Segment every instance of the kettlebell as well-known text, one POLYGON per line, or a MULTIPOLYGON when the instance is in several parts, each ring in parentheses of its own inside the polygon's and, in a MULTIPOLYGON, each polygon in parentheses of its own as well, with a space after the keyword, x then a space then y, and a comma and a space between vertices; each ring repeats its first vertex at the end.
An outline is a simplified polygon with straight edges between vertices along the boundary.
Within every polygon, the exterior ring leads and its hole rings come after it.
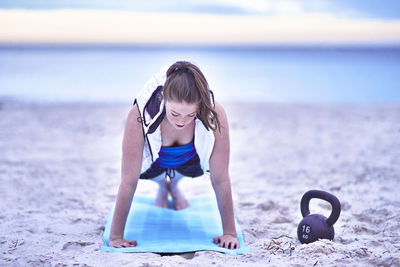
POLYGON ((338 220, 341 210, 341 206, 339 200, 333 195, 327 192, 318 190, 310 190, 304 194, 301 200, 300 207, 303 218, 301 222, 299 223, 297 231, 298 238, 301 243, 305 243, 307 244, 318 240, 319 239, 326 239, 333 240, 334 236, 334 229, 333 224, 338 220), (316 198, 325 200, 329 202, 332 207, 332 211, 328 219, 322 215, 318 214, 310 214, 309 203, 312 198, 316 198))

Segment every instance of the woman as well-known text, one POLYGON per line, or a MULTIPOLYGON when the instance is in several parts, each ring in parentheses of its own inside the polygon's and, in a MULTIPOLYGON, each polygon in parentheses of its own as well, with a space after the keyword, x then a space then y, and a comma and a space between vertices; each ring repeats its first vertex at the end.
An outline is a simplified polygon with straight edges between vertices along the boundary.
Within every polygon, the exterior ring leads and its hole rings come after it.
POLYGON ((214 101, 212 93, 204 76, 198 67, 188 62, 178 61, 166 70, 166 77, 155 76, 149 81, 136 99, 133 107, 129 113, 126 123, 122 147, 122 174, 111 229, 109 246, 118 248, 136 246, 136 240, 123 240, 124 229, 133 196, 139 179, 150 179, 159 183, 159 188, 154 205, 164 208, 168 208, 168 194, 171 194, 174 208, 178 210, 188 207, 188 202, 178 187, 179 180, 183 177, 196 177, 202 175, 205 171, 209 171, 213 188, 216 195, 223 228, 223 235, 214 238, 214 242, 222 247, 233 249, 239 247, 234 219, 230 179, 228 170, 230 145, 228 124, 225 112, 221 105, 214 101))

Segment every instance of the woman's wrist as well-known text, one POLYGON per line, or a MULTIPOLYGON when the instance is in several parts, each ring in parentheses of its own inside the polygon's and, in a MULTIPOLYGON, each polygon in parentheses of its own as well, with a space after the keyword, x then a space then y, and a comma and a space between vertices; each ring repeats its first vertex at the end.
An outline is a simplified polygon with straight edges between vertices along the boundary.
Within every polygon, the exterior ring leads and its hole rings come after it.
POLYGON ((230 235, 234 237, 237 237, 237 233, 236 232, 232 233, 234 232, 224 232, 223 235, 230 235))
POLYGON ((123 239, 123 236, 118 236, 120 235, 117 236, 113 235, 115 236, 111 236, 110 234, 109 241, 119 240, 117 239, 123 239))

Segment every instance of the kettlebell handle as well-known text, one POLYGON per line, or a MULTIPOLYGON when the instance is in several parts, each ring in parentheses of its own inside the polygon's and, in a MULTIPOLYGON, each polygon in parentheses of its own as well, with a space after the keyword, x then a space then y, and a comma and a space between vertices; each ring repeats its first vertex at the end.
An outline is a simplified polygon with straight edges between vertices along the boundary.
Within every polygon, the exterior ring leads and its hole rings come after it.
POLYGON ((330 226, 331 226, 338 220, 341 210, 341 205, 337 197, 327 192, 319 190, 310 190, 304 194, 301 200, 300 206, 302 215, 304 217, 308 216, 310 214, 309 203, 312 198, 316 198, 321 199, 328 201, 331 205, 332 207, 332 211, 330 215, 326 220, 326 223, 330 226))

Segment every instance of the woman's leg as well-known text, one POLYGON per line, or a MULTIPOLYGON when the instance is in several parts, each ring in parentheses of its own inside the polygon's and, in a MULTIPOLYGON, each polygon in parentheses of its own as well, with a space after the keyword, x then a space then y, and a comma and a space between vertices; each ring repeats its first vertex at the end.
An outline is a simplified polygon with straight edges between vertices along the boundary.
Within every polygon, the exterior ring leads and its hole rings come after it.
POLYGON ((185 177, 185 176, 180 173, 176 171, 172 173, 173 178, 166 177, 165 172, 156 177, 150 180, 158 183, 159 187, 157 194, 156 199, 154 203, 157 207, 168 208, 168 195, 170 192, 172 199, 173 203, 173 207, 175 210, 179 210, 187 208, 189 204, 187 200, 181 191, 178 185, 180 180, 185 177))
POLYGON ((154 203, 155 205, 156 206, 164 208, 168 208, 168 202, 169 186, 165 176, 165 173, 163 173, 156 177, 151 179, 151 181, 157 182, 159 186, 156 198, 154 203))
POLYGON ((171 181, 168 184, 169 191, 171 195, 173 202, 173 206, 175 210, 180 210, 189 207, 189 203, 179 188, 179 181, 185 176, 180 173, 176 171, 175 170, 175 175, 173 178, 169 179, 171 181))

